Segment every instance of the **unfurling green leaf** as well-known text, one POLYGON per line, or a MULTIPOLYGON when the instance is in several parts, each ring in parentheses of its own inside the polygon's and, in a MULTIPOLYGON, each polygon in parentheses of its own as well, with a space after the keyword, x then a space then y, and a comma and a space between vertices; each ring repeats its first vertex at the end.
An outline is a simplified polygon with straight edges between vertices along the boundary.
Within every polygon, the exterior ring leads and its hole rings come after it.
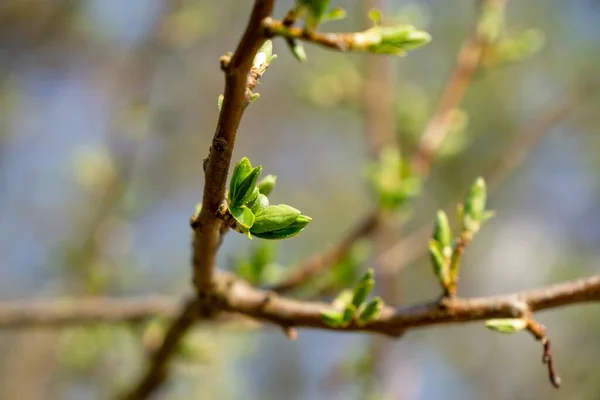
POLYGON ((441 246, 443 250, 443 254, 446 255, 446 249, 449 249, 451 253, 452 239, 452 234, 449 223, 448 219, 444 211, 438 210, 436 215, 436 219, 433 236, 433 239, 437 241, 441 246))
POLYGON ((353 291, 352 304, 358 309, 365 301, 371 292, 375 284, 374 275, 374 270, 370 267, 365 274, 361 278, 355 287, 353 291))
POLYGON ((240 226, 247 229, 251 228, 255 220, 255 216, 249 208, 245 206, 239 207, 230 207, 229 211, 238 224, 240 226))
POLYGON ((221 111, 222 106, 224 98, 224 95, 222 94, 220 95, 219 96, 217 102, 218 110, 221 111))
POLYGON ((276 240, 289 238, 294 236, 300 233, 312 219, 308 216, 300 215, 292 224, 285 228, 277 230, 260 233, 255 233, 252 229, 252 234, 257 237, 264 239, 276 240))
POLYGON ((373 289, 375 284, 375 279, 371 279, 363 283, 358 284, 355 288, 354 287, 352 304, 357 308, 361 306, 366 300, 369 295, 373 289))
POLYGON ((272 50, 273 48, 271 40, 266 40, 258 51, 253 61, 253 67, 259 67, 264 64, 268 64, 272 58, 272 50))
POLYGON ((258 233, 258 234, 282 229, 286 228, 296 221, 296 220, 300 215, 300 211, 290 206, 283 204, 279 205, 270 205, 259 211, 256 215, 256 219, 252 231, 253 234, 258 233))
POLYGON ((233 204, 233 199, 241 197, 239 194, 239 188, 241 184, 244 180, 253 170, 250 162, 247 157, 243 157, 236 165, 234 168, 230 182, 229 196, 233 204))
POLYGON ((487 215, 485 210, 486 204, 486 188, 485 181, 480 176, 470 188, 465 199, 465 201, 462 207, 462 220, 464 229, 471 233, 476 233, 479 229, 484 218, 489 218, 489 212, 487 215))
POLYGON ((366 304, 366 305, 362 310, 358 318, 358 325, 364 325, 369 323, 378 319, 384 306, 384 301, 379 297, 377 297, 372 300, 366 304))
POLYGON ((262 170, 262 166, 257 166, 251 170, 251 171, 237 187, 237 191, 235 195, 231 197, 231 201, 233 206, 240 206, 245 204, 255 199, 259 195, 258 190, 255 190, 257 181, 260 174, 262 170))
POLYGON ((248 204, 254 214, 256 214, 263 209, 269 205, 269 201, 266 195, 259 193, 255 200, 248 204))
POLYGON ((269 174, 262 179, 257 183, 257 186, 261 194, 267 196, 271 193, 274 188, 276 184, 277 178, 277 176, 269 174))
POLYGON ((336 328, 344 326, 343 319, 343 312, 339 311, 328 310, 321 313, 321 318, 323 322, 327 325, 331 327, 336 328))
POLYGON ((260 94, 258 93, 252 93, 252 95, 250 97, 250 102, 253 102, 260 98, 260 94))
POLYGON ((521 331, 527 327, 527 321, 523 319, 519 318, 507 318, 505 319, 493 319, 485 321, 485 326, 489 329, 497 332, 504 333, 515 333, 521 331))
POLYGON ((402 55, 408 50, 415 49, 424 45, 431 41, 431 37, 427 32, 418 30, 413 25, 399 25, 383 27, 376 26, 364 32, 366 49, 372 53, 381 54, 402 55))
POLYGON ((449 256, 445 256, 443 253, 444 251, 440 243, 435 240, 431 239, 428 247, 432 264, 433 266, 435 276, 437 277, 442 286, 446 287, 450 282, 450 277, 449 270, 450 260, 449 256))

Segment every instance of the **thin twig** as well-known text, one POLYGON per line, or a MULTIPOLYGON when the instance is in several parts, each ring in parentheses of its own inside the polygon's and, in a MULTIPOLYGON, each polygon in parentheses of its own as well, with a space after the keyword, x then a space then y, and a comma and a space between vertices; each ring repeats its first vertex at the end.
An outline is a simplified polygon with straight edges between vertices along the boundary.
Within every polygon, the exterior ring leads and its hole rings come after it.
POLYGON ((529 316, 527 323, 527 329, 536 339, 542 343, 543 349, 543 353, 542 360, 543 364, 547 365, 549 380, 554 387, 558 389, 561 384, 561 379, 555 368, 553 355, 551 349, 551 344, 546 332, 547 332, 545 326, 535 321, 529 316))

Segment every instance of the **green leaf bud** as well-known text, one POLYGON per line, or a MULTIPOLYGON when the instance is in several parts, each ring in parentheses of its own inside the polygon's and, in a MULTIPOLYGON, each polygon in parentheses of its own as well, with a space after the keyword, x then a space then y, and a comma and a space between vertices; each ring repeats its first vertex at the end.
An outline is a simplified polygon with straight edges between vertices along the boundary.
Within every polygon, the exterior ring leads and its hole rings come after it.
POLYGON ((505 319, 493 319, 485 321, 485 326, 489 329, 497 332, 504 333, 515 333, 521 331, 527 327, 527 321, 523 319, 517 318, 507 318, 505 319))

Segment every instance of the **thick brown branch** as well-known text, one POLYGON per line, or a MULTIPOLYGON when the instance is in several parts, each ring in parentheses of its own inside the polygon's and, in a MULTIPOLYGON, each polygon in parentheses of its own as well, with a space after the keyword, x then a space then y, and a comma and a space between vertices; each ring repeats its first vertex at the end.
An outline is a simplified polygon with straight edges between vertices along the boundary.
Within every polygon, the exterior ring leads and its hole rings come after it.
POLYGON ((123 321, 128 322, 140 321, 145 319, 159 316, 172 317, 176 315, 180 305, 180 301, 164 296, 150 296, 142 298, 111 298, 103 297, 95 298, 61 299, 9 301, 0 302, 0 328, 55 327, 76 324, 90 324, 107 323, 123 321))
POLYGON ((600 301, 600 275, 579 279, 519 293, 482 298, 462 299, 458 298, 444 299, 442 303, 437 300, 396 309, 386 306, 378 320, 365 326, 352 324, 344 328, 331 328, 323 322, 320 315, 324 311, 333 310, 332 306, 326 303, 297 301, 281 297, 274 293, 258 290, 243 282, 231 280, 225 293, 226 309, 287 327, 307 327, 343 331, 360 331, 376 333, 392 336, 400 336, 406 329, 449 323, 464 322, 500 318, 522 317, 528 313, 553 308, 585 302, 600 301))
POLYGON ((224 98, 208 159, 205 165, 205 182, 202 209, 197 221, 194 238, 193 248, 194 284, 199 293, 212 290, 216 256, 220 241, 220 234, 222 221, 215 216, 220 204, 225 197, 226 182, 236 136, 242 115, 247 103, 246 98, 247 81, 254 57, 258 50, 265 40, 261 33, 261 21, 271 15, 275 0, 256 0, 249 22, 235 52, 223 66, 225 73, 225 85, 224 98))

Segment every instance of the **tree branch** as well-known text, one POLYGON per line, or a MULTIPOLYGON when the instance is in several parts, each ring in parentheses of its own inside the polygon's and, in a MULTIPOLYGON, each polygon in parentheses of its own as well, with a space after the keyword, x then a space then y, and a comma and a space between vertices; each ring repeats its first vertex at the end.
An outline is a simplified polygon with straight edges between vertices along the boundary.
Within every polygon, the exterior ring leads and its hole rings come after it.
POLYGON ((169 297, 163 296, 148 296, 141 298, 109 298, 105 297, 69 299, 42 299, 33 301, 29 300, 0 302, 0 328, 23 328, 44 326, 49 327, 58 327, 75 324, 92 324, 118 322, 134 322, 158 316, 172 317, 176 315, 181 303, 169 297))
POLYGON ((600 274, 523 292, 489 297, 464 299, 458 298, 447 298, 437 299, 419 304, 399 308, 385 307, 377 320, 364 326, 354 323, 342 328, 333 328, 323 322, 321 313, 335 310, 333 306, 326 303, 297 301, 278 296, 274 293, 262 291, 234 278, 225 278, 223 295, 224 310, 239 313, 282 326, 286 329, 305 327, 339 331, 377 333, 392 337, 399 337, 408 329, 451 323, 468 322, 499 318, 515 318, 528 317, 535 312, 580 303, 600 301, 600 274))
POLYGON ((275 0, 256 0, 246 29, 233 55, 222 59, 222 67, 225 73, 225 84, 224 99, 207 161, 204 163, 205 171, 205 181, 202 208, 196 224, 193 245, 193 258, 194 276, 193 281, 198 293, 210 292, 213 282, 216 256, 220 243, 222 221, 215 215, 221 202, 225 199, 226 182, 237 132, 243 112, 248 102, 246 95, 248 77, 254 57, 258 50, 265 40, 262 34, 261 25, 262 21, 271 15, 275 0))

